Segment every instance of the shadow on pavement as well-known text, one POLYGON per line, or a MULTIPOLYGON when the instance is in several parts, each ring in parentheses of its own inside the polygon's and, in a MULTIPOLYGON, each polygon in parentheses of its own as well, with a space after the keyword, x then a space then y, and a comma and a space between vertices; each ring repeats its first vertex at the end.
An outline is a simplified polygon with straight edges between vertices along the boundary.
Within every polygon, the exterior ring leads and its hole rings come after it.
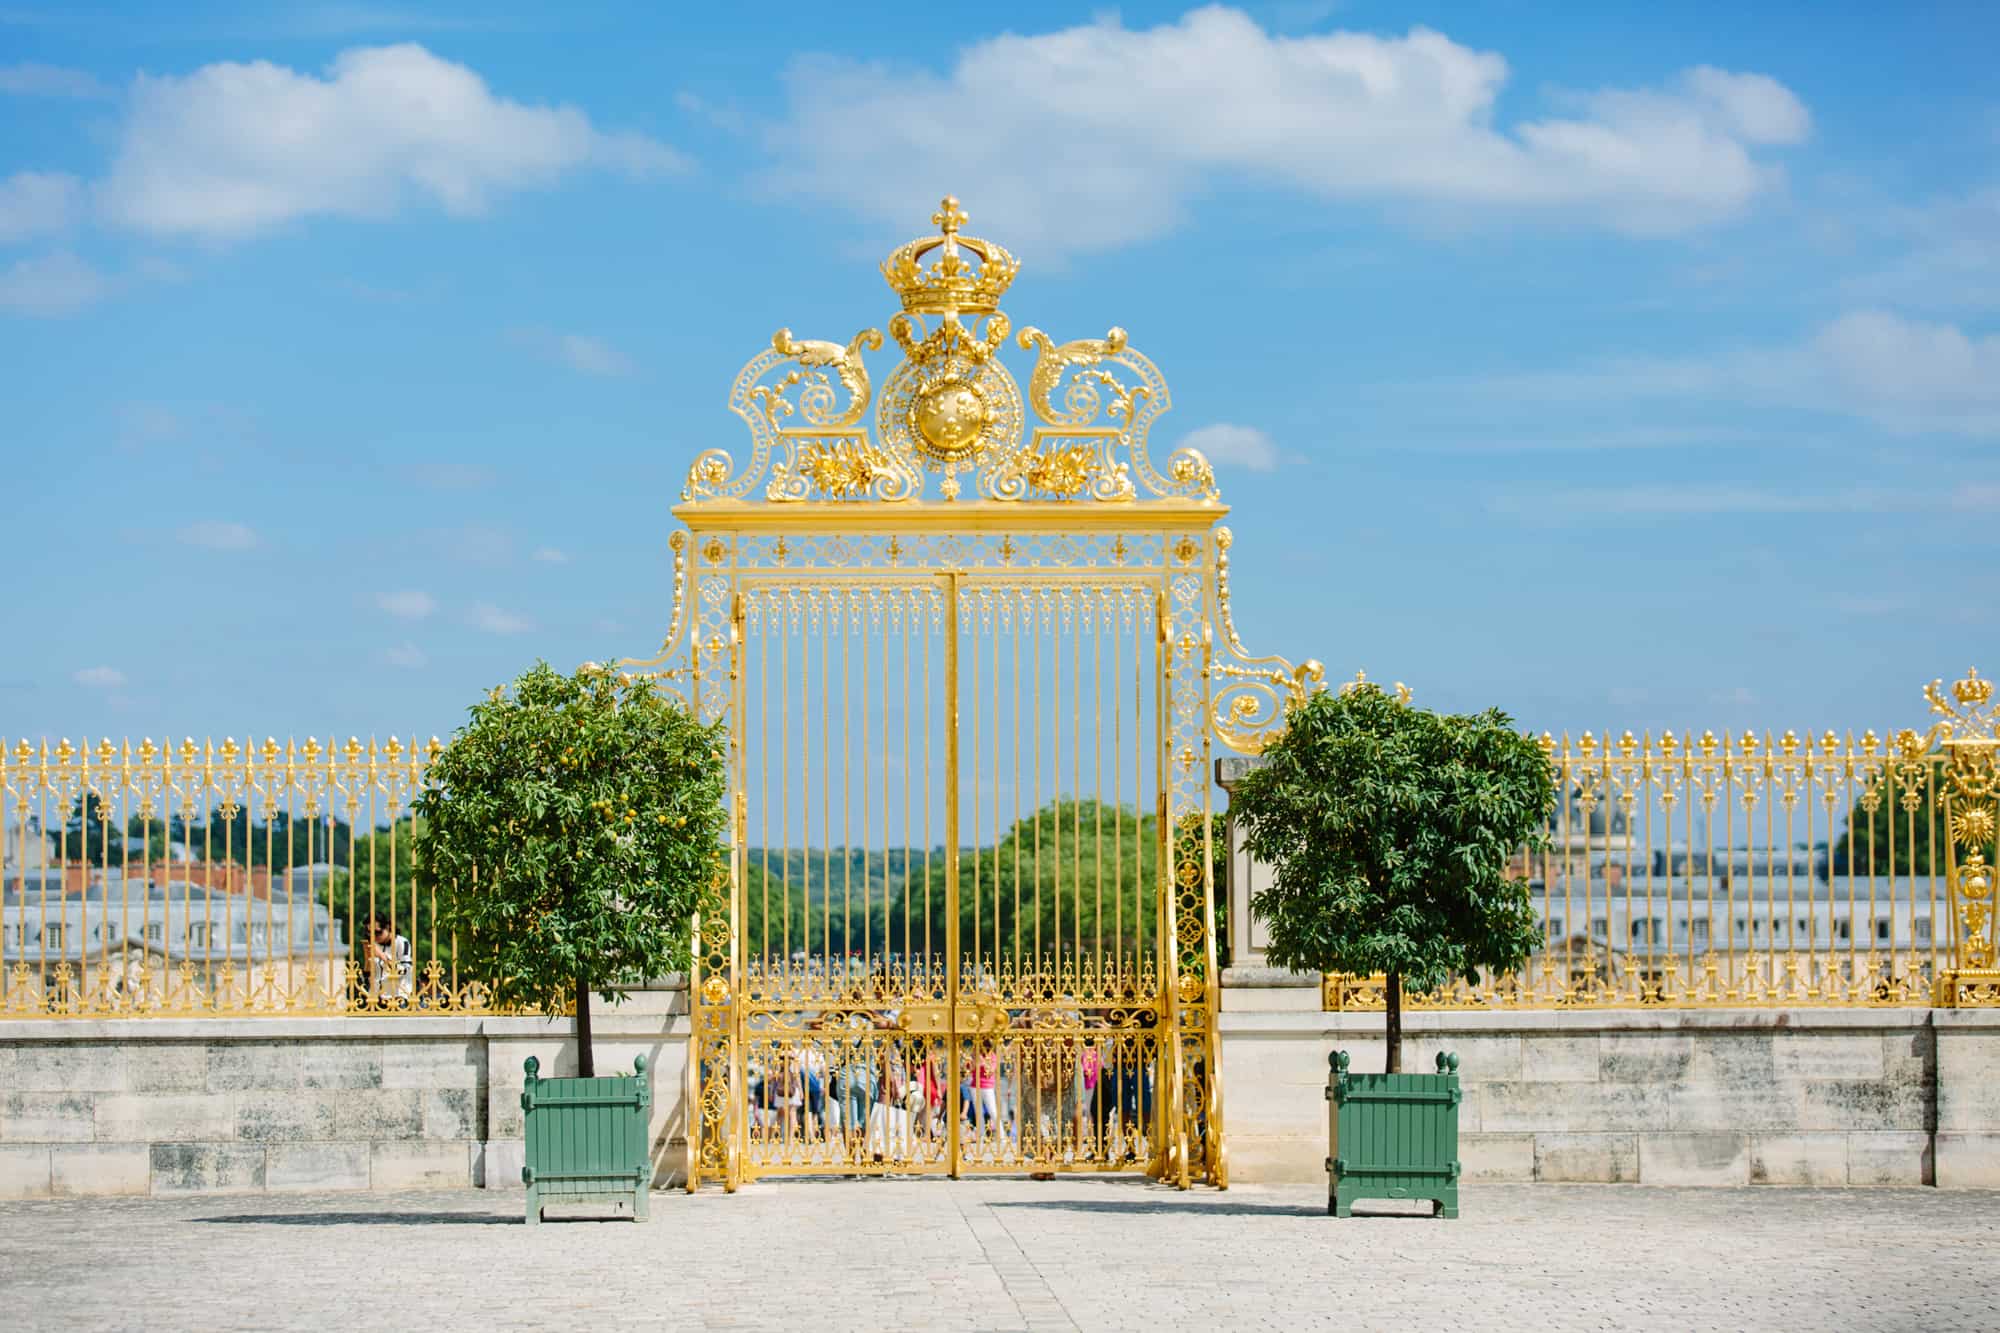
MULTIPOLYGON (((1209 1214, 1221 1216, 1326 1216, 1325 1205, 1291 1205, 1199 1200, 1175 1201, 1056 1198, 1045 1200, 990 1200, 986 1206, 996 1209, 1027 1209, 1072 1211, 1088 1213, 1136 1215, 1151 1214, 1209 1214)), ((1379 1214, 1383 1216, 1406 1216, 1402 1214, 1379 1214)))
MULTIPOLYGON (((470 1213, 444 1212, 370 1212, 267 1214, 237 1214, 191 1219, 200 1223, 297 1226, 379 1225, 394 1226, 445 1225, 525 1225, 525 1217, 470 1213)), ((586 1219, 566 1219, 548 1218, 549 1222, 586 1219)))

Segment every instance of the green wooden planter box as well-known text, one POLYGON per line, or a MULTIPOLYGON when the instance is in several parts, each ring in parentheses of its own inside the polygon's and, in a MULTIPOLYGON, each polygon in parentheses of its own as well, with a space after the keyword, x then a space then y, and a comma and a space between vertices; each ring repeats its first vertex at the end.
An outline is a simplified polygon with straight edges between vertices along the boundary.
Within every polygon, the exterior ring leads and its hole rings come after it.
POLYGON ((1357 1199, 1430 1199, 1436 1215, 1451 1218, 1458 1216, 1458 1117, 1461 1095, 1455 1054, 1439 1054, 1436 1074, 1356 1074, 1349 1072, 1350 1054, 1339 1050, 1330 1057, 1331 1074, 1326 1091, 1329 1108, 1329 1214, 1348 1218, 1357 1199))
POLYGON ((530 1056, 525 1062, 526 1079, 520 1102, 524 1111, 526 1220, 530 1226, 540 1223, 543 1208, 551 1204, 604 1202, 629 1204, 634 1220, 647 1220, 651 1171, 649 1137, 651 1090, 644 1054, 636 1058, 634 1075, 540 1079, 538 1059, 530 1056))

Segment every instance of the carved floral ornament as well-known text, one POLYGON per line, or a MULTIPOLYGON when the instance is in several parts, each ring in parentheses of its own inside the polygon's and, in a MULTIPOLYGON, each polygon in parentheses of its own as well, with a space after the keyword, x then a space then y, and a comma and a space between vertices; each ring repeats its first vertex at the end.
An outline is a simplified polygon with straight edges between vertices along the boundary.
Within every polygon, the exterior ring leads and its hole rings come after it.
POLYGON ((1013 327, 999 305, 1020 265, 1004 247, 960 231, 969 218, 949 196, 930 219, 940 232, 908 242, 885 260, 881 271, 903 306, 886 327, 902 358, 877 390, 864 356, 885 346, 881 330, 865 328, 845 343, 797 338, 785 328, 738 373, 728 404, 751 430, 751 453, 740 470, 727 450, 708 449, 691 465, 682 500, 909 501, 922 499, 933 473, 941 500, 957 499, 969 475, 975 498, 1000 501, 1048 500, 1115 502, 1147 497, 1199 501, 1217 498, 1211 465, 1196 449, 1180 448, 1159 468, 1148 451, 1149 428, 1171 405, 1166 383, 1153 363, 1130 347, 1124 329, 1059 344, 1035 327, 1022 328, 1013 342, 1036 355, 1025 397, 999 355, 1013 327))
POLYGON ((2000 705, 1995 704, 1993 684, 1974 669, 1947 690, 1936 680, 1923 691, 1933 713, 1941 719, 1922 737, 1909 732, 1897 739, 1903 753, 1922 753, 1935 744, 1943 753, 1942 788, 1945 822, 1946 892, 1953 919, 1956 965, 1939 978, 1935 1002, 1946 1005, 2000 1005, 2000 878, 1996 878, 2000 829, 2000 705))

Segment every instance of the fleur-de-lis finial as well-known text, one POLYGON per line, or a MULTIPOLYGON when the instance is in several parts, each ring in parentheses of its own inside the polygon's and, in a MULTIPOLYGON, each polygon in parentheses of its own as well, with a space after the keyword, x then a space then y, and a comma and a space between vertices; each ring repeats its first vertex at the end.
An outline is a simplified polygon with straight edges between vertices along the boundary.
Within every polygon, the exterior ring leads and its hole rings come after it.
POLYGON ((939 226, 943 234, 948 238, 954 237, 959 230, 969 219, 955 196, 947 195, 941 202, 940 210, 932 215, 931 220, 933 224, 939 226))

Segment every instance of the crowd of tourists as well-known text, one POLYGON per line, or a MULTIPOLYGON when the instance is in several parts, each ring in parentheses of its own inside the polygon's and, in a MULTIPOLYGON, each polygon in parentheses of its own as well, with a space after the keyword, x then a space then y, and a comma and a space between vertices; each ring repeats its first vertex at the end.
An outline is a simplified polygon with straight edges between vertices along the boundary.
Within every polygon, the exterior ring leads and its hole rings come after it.
POLYGON ((900 1031, 899 1012, 856 1009, 820 1014, 799 1034, 749 1043, 746 1058, 747 1108, 753 1140, 780 1151, 887 1167, 940 1158, 956 1104, 962 1150, 975 1158, 1035 1163, 1136 1161, 1142 1153, 1155 1097, 1153 1041, 1144 1028, 1111 1029, 1104 1020, 1066 1009, 1039 1026, 1029 1013, 1013 1014, 1005 1032, 961 1038, 955 1071, 944 1039, 900 1031))

